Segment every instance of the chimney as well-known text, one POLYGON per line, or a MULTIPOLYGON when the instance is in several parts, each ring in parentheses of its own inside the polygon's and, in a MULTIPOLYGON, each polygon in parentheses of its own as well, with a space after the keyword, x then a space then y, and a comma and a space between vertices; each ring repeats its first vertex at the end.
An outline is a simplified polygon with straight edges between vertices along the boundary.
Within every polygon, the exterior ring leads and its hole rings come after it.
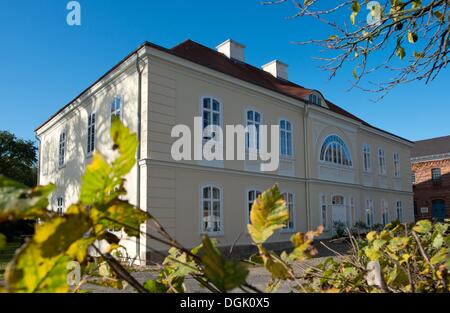
POLYGON ((224 42, 220 44, 216 47, 217 51, 221 53, 226 55, 229 58, 244 62, 244 52, 245 46, 231 39, 229 39, 224 42))
POLYGON ((267 72, 276 77, 281 79, 288 80, 288 65, 278 60, 274 60, 262 66, 262 69, 267 72))

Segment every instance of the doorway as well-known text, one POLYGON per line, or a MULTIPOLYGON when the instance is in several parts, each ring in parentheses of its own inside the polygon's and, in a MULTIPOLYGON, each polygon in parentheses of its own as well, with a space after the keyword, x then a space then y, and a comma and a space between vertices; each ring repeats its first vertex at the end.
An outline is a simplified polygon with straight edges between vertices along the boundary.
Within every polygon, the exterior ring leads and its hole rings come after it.
POLYGON ((445 201, 440 199, 436 200, 433 200, 432 203, 432 218, 437 220, 440 221, 444 221, 445 215, 445 201))

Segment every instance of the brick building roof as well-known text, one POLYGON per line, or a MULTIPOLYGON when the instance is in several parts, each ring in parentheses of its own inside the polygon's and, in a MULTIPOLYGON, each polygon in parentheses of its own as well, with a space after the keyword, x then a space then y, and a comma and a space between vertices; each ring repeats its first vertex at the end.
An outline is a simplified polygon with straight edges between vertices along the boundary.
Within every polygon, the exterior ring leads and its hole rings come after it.
POLYGON ((438 155, 450 153, 450 136, 445 136, 443 137, 439 137, 425 140, 417 141, 412 149, 411 153, 411 157, 415 158, 416 157, 421 157, 434 155, 438 155))

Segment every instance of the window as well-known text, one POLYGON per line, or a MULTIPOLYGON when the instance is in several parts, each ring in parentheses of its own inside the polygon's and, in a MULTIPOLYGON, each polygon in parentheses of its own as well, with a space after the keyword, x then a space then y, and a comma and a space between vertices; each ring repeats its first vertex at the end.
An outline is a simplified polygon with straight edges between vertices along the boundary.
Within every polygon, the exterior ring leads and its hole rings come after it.
POLYGON ((118 117, 120 120, 122 117, 122 106, 121 99, 119 96, 115 96, 111 104, 111 118, 114 116, 118 117))
POLYGON ((246 125, 249 126, 255 126, 253 127, 249 127, 249 132, 246 133, 246 148, 249 149, 259 150, 260 146, 260 133, 261 115, 259 112, 251 110, 247 110, 246 113, 246 125))
POLYGON ((350 200, 350 226, 354 225, 354 224, 356 220, 356 216, 355 201, 353 197, 351 197, 350 200))
POLYGON ((322 195, 321 198, 321 222, 324 228, 324 229, 328 229, 328 222, 327 205, 327 200, 325 195, 322 195))
POLYGON ((63 197, 58 197, 57 200, 57 205, 56 212, 61 215, 62 215, 63 211, 64 204, 64 200, 63 197))
POLYGON ((371 154, 370 147, 368 144, 364 144, 363 149, 363 168, 365 172, 370 172, 371 170, 371 154))
POLYGON ((329 135, 325 140, 322 146, 320 156, 320 160, 325 162, 351 167, 352 165, 352 159, 349 151, 345 143, 339 136, 335 135, 329 135))
POLYGON ((294 198, 292 193, 286 192, 282 194, 283 196, 283 198, 286 204, 286 208, 288 209, 289 214, 289 218, 287 222, 285 227, 282 229, 287 230, 294 230, 294 198))
POLYGON ((394 153, 393 157, 394 161, 394 176, 396 177, 400 177, 400 157, 398 153, 394 153))
POLYGON ((201 210, 202 208, 202 232, 205 233, 218 234, 223 232, 222 224, 222 200, 221 189, 215 186, 206 186, 202 188, 201 210))
POLYGON ((397 216, 396 216, 398 221, 401 222, 403 221, 403 208, 402 203, 401 201, 397 201, 396 204, 396 212, 397 216))
POLYGON ((291 124, 289 121, 285 120, 281 120, 280 123, 280 139, 281 151, 281 155, 286 156, 292 156, 292 131, 291 124))
POLYGON ((381 205, 382 221, 383 226, 385 226, 389 223, 388 210, 388 205, 386 200, 382 199, 381 201, 381 205))
POLYGON ((366 202, 366 225, 369 227, 373 227, 373 210, 374 212, 373 204, 373 200, 369 199, 367 199, 366 202))
POLYGON ((439 181, 441 178, 441 169, 439 168, 436 168, 432 169, 432 180, 435 181, 439 181))
POLYGON ((261 195, 261 191, 257 190, 249 190, 247 194, 247 223, 250 223, 250 214, 253 203, 257 198, 257 197, 261 195))
MULTIPOLYGON (((202 109, 203 126, 203 130, 209 126, 213 125, 220 126, 221 122, 220 123, 221 115, 221 106, 218 100, 211 98, 203 98, 202 109)), ((214 131, 209 134, 203 134, 203 141, 208 141, 212 139, 218 140, 214 131)))
POLYGON ((332 200, 332 204, 335 205, 344 205, 344 197, 342 196, 333 196, 332 200))
POLYGON ((382 175, 386 175, 387 171, 386 170, 386 166, 385 153, 384 149, 380 148, 378 150, 379 168, 379 174, 382 175))
POLYGON ((412 183, 415 184, 416 182, 416 173, 414 172, 412 172, 412 183))
POLYGON ((316 105, 321 105, 321 101, 322 102, 320 97, 314 94, 310 94, 312 95, 309 95, 309 102, 316 105))
POLYGON ((88 129, 87 148, 87 154, 90 155, 92 154, 95 148, 95 134, 96 130, 95 127, 96 119, 96 115, 95 113, 91 113, 88 117, 88 129))
POLYGON ((59 149, 58 164, 60 168, 64 166, 65 162, 65 158, 66 142, 66 132, 64 131, 60 134, 59 143, 59 149))

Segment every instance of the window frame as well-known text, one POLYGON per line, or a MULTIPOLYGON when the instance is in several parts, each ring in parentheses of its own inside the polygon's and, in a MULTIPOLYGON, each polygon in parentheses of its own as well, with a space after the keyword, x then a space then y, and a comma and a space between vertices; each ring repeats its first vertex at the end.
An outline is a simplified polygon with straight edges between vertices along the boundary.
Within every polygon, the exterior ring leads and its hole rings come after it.
MULTIPOLYGON (((281 193, 284 200, 284 194, 290 194, 292 197, 292 202, 290 203, 292 207, 292 227, 284 227, 280 229, 280 232, 285 233, 291 233, 296 231, 296 219, 295 206, 296 200, 295 193, 290 190, 283 190, 281 193)), ((285 200, 288 211, 289 213, 289 203, 285 200)), ((290 222, 290 218, 289 217, 288 223, 290 222)))
POLYGON ((324 229, 324 230, 328 231, 329 230, 328 215, 328 209, 327 196, 324 194, 320 194, 320 217, 321 225, 323 225, 324 229))
POLYGON ((366 143, 364 144, 363 145, 363 171, 367 173, 371 173, 372 171, 371 149, 370 145, 366 143))
POLYGON ((373 199, 368 199, 370 198, 366 199, 365 212, 365 223, 367 227, 372 228, 374 225, 374 204, 373 199), (369 222, 370 219, 370 224, 369 222))
POLYGON ((259 152, 261 147, 260 136, 260 131, 263 119, 263 116, 261 112, 252 107, 250 107, 245 110, 245 127, 247 127, 250 125, 255 125, 256 129, 256 148, 252 146, 251 148, 250 145, 250 136, 249 132, 246 132, 245 143, 245 147, 247 152, 254 151, 259 152), (253 120, 249 120, 248 115, 249 111, 253 113, 253 120), (259 122, 256 122, 256 118, 255 117, 257 113, 259 116, 259 122), (248 124, 250 123, 248 122, 252 123, 254 124, 248 124))
POLYGON ((279 138, 280 142, 280 157, 283 158, 293 158, 294 156, 294 148, 293 141, 294 143, 293 134, 293 123, 288 119, 283 117, 279 119, 278 123, 280 130, 279 138), (285 144, 285 147, 286 153, 284 153, 283 152, 283 140, 285 144), (284 122, 285 126, 283 130, 281 123, 284 122), (285 133, 285 139, 284 141, 283 139, 283 133, 285 133), (290 135, 290 140, 288 143, 288 135, 290 135), (290 127, 289 131, 287 127, 288 123, 290 127), (290 147, 290 153, 287 153, 289 149, 290 147))
POLYGON ((328 134, 322 141, 319 152, 319 161, 320 163, 338 167, 347 168, 353 169, 353 159, 350 148, 342 137, 337 134, 328 134), (344 159, 346 158, 348 164, 344 164, 344 159), (329 155, 330 160, 328 160, 328 153, 329 155), (336 162, 333 161, 336 157, 336 162), (330 153, 327 152, 330 151, 330 153))
POLYGON ((398 152, 394 152, 393 154, 394 170, 394 177, 399 178, 401 177, 401 165, 400 154, 398 152))
POLYGON ((117 116, 122 122, 123 114, 123 97, 119 95, 115 95, 113 99, 110 104, 110 117, 112 121, 113 116, 117 116), (117 100, 119 101, 120 107, 119 109, 115 108, 113 110, 113 105, 115 105, 117 100), (119 110, 119 114, 115 113, 119 110))
MULTIPOLYGON (((220 100, 216 97, 208 95, 207 95, 200 97, 200 103, 201 125, 201 131, 202 145, 209 141, 209 140, 213 139, 216 141, 220 141, 215 138, 215 137, 211 136, 210 138, 207 138, 203 136, 203 132, 206 127, 211 125, 215 125, 221 127, 222 127, 223 123, 223 104, 221 100, 220 100), (209 112, 209 116, 211 123, 214 119, 214 113, 218 114, 219 118, 218 125, 212 123, 208 124, 205 128, 204 115, 205 111, 209 112), (204 107, 205 102, 206 98, 210 100, 210 108, 208 109, 204 107), (213 110, 213 106, 215 100, 219 105, 219 111, 213 110)), ((223 138, 221 138, 222 140, 223 142, 223 138)))
POLYGON ((385 199, 381 199, 380 203, 381 211, 381 223, 384 227, 385 226, 390 223, 389 218, 389 208, 388 201, 385 199))
POLYGON ((58 169, 65 167, 66 161, 67 141, 67 131, 64 129, 60 134, 59 138, 58 149, 58 169))
POLYGON ((396 203, 396 215, 397 219, 399 222, 403 222, 403 204, 401 200, 397 200, 396 203))
POLYGON ((56 202, 56 213, 60 215, 62 215, 64 210, 64 197, 60 195, 60 196, 57 197, 56 202))
POLYGON ((212 237, 224 236, 224 212, 223 203, 224 205, 223 189, 220 185, 213 183, 206 183, 199 186, 199 207, 200 211, 199 218, 199 234, 201 235, 206 234, 212 237), (204 210, 204 204, 205 200, 204 195, 204 188, 211 188, 211 199, 205 199, 210 201, 211 206, 210 210, 212 211, 214 202, 213 193, 213 188, 217 188, 219 191, 219 215, 220 213, 219 219, 220 231, 208 231, 204 230, 204 214, 203 216, 204 210))
POLYGON ((382 176, 387 176, 386 157, 386 153, 384 149, 380 147, 379 146, 377 155, 378 157, 378 161, 379 175, 382 176))
POLYGON ((441 180, 442 175, 441 168, 432 168, 431 171, 431 178, 433 182, 437 182, 441 180), (435 172, 437 171, 438 173, 438 177, 435 177, 435 172))
POLYGON ((88 116, 88 121, 87 126, 88 124, 87 131, 87 157, 91 157, 96 149, 96 132, 97 116, 96 111, 92 111, 88 116), (94 117, 94 121, 92 123, 92 116, 94 117))

